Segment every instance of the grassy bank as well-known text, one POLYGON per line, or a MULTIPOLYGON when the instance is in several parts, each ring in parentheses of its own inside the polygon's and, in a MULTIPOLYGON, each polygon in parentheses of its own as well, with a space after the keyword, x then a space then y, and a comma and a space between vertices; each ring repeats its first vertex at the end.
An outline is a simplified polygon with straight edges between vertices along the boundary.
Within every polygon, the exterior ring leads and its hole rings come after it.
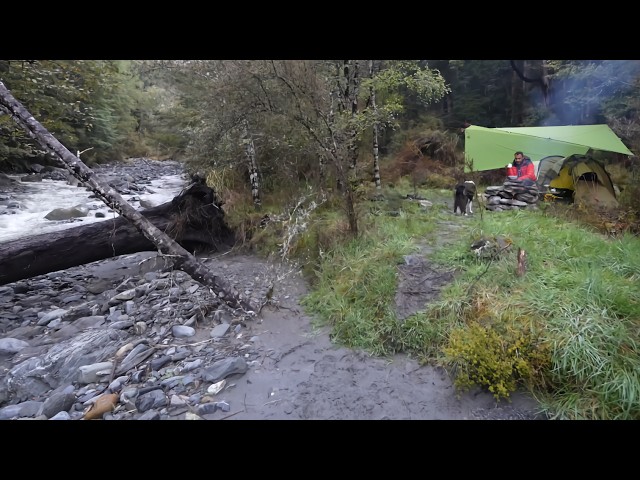
POLYGON ((257 212, 239 196, 229 197, 229 221, 241 234, 243 247, 300 262, 312 287, 303 304, 318 322, 331 325, 333 341, 383 356, 404 352, 423 362, 442 365, 452 374, 460 391, 477 385, 490 391, 498 399, 507 400, 516 389, 528 389, 553 419, 640 419, 640 239, 632 233, 624 233, 621 220, 592 215, 586 222, 582 212, 568 206, 540 204, 540 209, 493 212, 478 209, 470 218, 452 215, 452 191, 420 188, 408 181, 397 181, 395 187, 382 189, 383 198, 371 201, 365 192, 358 202, 360 237, 352 240, 341 204, 309 189, 296 196, 293 191, 280 191, 280 198, 265 197, 262 210, 257 212), (426 256, 430 267, 454 276, 422 310, 400 320, 396 307, 400 267, 409 253, 426 256), (470 246, 481 239, 489 245, 476 253, 470 246), (518 269, 518 251, 525 254, 521 274, 518 269), (426 197, 429 203, 406 199, 407 195, 426 197))
MULTIPOLYGON (((365 233, 360 239, 325 245, 314 269, 312 293, 304 301, 310 313, 332 325, 335 342, 365 349, 378 356, 404 351, 424 361, 443 365, 453 373, 460 390, 478 384, 503 400, 518 388, 530 389, 552 417, 572 419, 640 419, 640 240, 632 235, 605 236, 580 223, 560 219, 543 208, 536 211, 477 212, 473 217, 454 217, 442 199, 449 192, 422 190, 418 193, 433 202, 430 208, 421 207, 416 201, 399 200, 397 191, 385 192, 386 202, 377 202, 361 216, 365 233), (393 301, 397 286, 397 267, 406 255, 415 251, 420 243, 434 247, 428 259, 442 269, 456 272, 454 281, 441 290, 440 297, 409 318, 399 322, 393 301), (495 245, 478 255, 469 246, 481 238, 495 245), (450 242, 439 241, 447 232, 447 221, 461 226, 450 242), (517 257, 519 248, 526 253, 526 273, 518 276, 517 257)), ((322 228, 325 233, 334 228, 325 219, 322 228)), ((313 236, 313 225, 306 236, 313 236)))

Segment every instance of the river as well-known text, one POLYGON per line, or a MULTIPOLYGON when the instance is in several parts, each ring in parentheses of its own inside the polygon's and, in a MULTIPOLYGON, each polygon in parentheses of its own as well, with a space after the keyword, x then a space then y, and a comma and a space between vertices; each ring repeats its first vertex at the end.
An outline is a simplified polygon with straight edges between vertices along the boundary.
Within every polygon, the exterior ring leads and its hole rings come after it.
MULTIPOLYGON (((17 183, 9 187, 0 187, 0 245, 5 242, 24 237, 52 232, 100 221, 119 216, 98 198, 85 186, 74 186, 63 180, 44 179, 38 182, 27 182, 19 181, 24 175, 7 175, 17 183), (85 206, 89 210, 87 216, 66 220, 49 220, 44 217, 55 208, 70 208, 78 205, 85 206)), ((171 200, 186 186, 186 179, 177 163, 168 164, 162 169, 156 169, 156 162, 146 162, 135 165, 136 173, 133 178, 136 189, 121 195, 136 209, 143 208, 141 203, 148 206, 156 206, 171 200), (158 178, 153 178, 156 173, 158 178)))

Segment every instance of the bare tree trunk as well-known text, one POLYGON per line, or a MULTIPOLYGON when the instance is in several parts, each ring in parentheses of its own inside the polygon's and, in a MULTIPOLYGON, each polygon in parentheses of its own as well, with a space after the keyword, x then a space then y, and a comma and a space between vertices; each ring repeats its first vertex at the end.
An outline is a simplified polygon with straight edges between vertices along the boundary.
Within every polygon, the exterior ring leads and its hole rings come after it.
MULTIPOLYGON (((332 137, 331 146, 328 150, 329 155, 333 160, 336 167, 336 191, 343 192, 345 188, 345 183, 341 166, 338 162, 341 160, 338 157, 336 143, 333 131, 333 127, 335 120, 335 114, 334 107, 337 95, 333 90, 330 95, 331 103, 327 120, 330 133, 332 137)), ((339 110, 339 103, 338 108, 339 110)))
POLYGON ((342 158, 340 157, 336 139, 336 134, 334 128, 334 120, 335 120, 333 107, 335 95, 332 91, 331 97, 332 99, 328 117, 328 127, 331 139, 330 147, 326 148, 326 152, 333 162, 336 173, 336 183, 338 193, 344 196, 345 200, 346 210, 351 232, 354 236, 358 236, 358 227, 352 188, 347 180, 342 158))
POLYGON ((524 114, 526 101, 528 97, 527 93, 531 89, 525 85, 535 86, 539 86, 542 94, 545 107, 549 107, 550 82, 548 74, 547 64, 545 60, 538 61, 524 60, 519 61, 511 60, 509 61, 514 72, 522 82, 520 94, 522 95, 519 110, 512 109, 512 115, 519 114, 518 123, 522 122, 524 114))
MULTIPOLYGON (((307 98, 313 100, 312 107, 315 115, 320 123, 316 124, 312 123, 308 115, 301 107, 301 102, 297 102, 300 114, 296 118, 320 147, 328 160, 334 164, 336 176, 336 191, 343 196, 351 234, 357 236, 358 230, 355 193, 347 177, 349 154, 349 133, 357 134, 357 130, 352 129, 342 124, 352 112, 353 103, 349 103, 345 94, 350 88, 345 72, 349 72, 347 66, 350 61, 330 62, 335 71, 331 78, 332 86, 327 93, 330 101, 329 105, 324 104, 324 99, 310 97, 308 92, 303 90, 302 94, 307 98), (340 122, 336 121, 336 110, 340 118, 340 122)), ((284 77, 276 73, 277 77, 287 86, 296 100, 298 100, 297 89, 284 77)))
POLYGON ((552 95, 550 82, 549 77, 549 73, 548 64, 546 60, 541 60, 541 74, 543 94, 543 98, 545 107, 549 108, 552 103, 551 95, 552 95))
MULTIPOLYGON (((372 83, 370 90, 370 99, 372 108, 374 112, 375 120, 373 126, 373 158, 374 180, 376 189, 381 189, 380 169, 379 160, 379 145, 378 141, 379 129, 379 125, 377 121, 377 114, 376 95, 375 88, 372 83)), ((374 71, 374 61, 370 59, 369 68, 369 74, 372 79, 375 72, 374 71)))
POLYGON ((379 126, 377 122, 373 125, 373 158, 374 176, 375 188, 379 190, 381 189, 380 162, 379 164, 379 147, 378 138, 379 126))
POLYGON ((326 160, 325 156, 321 154, 319 157, 319 181, 320 187, 323 192, 325 188, 326 174, 326 160))
MULTIPOLYGON (((524 81, 517 75, 517 71, 512 72, 511 91, 511 125, 521 125, 523 114, 524 81)), ((520 69, 523 66, 518 65, 520 69)))
POLYGON ((93 192, 106 204, 132 223, 141 233, 155 245, 162 254, 169 255, 174 258, 174 266, 190 275, 193 279, 211 288, 224 301, 233 308, 241 308, 247 310, 254 310, 247 302, 241 299, 238 292, 223 278, 213 274, 192 255, 175 241, 162 232, 140 213, 133 208, 115 189, 98 181, 95 173, 65 147, 42 126, 10 92, 0 81, 0 108, 5 111, 37 141, 45 149, 53 154, 75 178, 90 187, 93 192))
MULTIPOLYGON (((343 93, 343 103, 350 111, 352 120, 357 115, 358 111, 359 71, 359 66, 358 61, 345 60, 344 73, 346 87, 343 93)), ((351 127, 348 133, 348 140, 347 142, 350 178, 354 180, 357 178, 357 166, 358 148, 355 127, 351 127)))
POLYGON ((244 134, 245 152, 248 160, 249 168, 249 175, 252 197, 255 209, 260 210, 261 206, 260 183, 259 172, 256 160, 255 148, 253 140, 249 132, 248 122, 245 119, 243 123, 244 127, 244 134))
POLYGON ((448 93, 445 97, 443 103, 443 112, 447 115, 453 112, 454 108, 454 102, 453 95, 452 93, 448 93))
MULTIPOLYGON (((350 180, 355 179, 356 175, 357 147, 356 141, 355 128, 348 129, 342 134, 347 136, 346 142, 346 159, 342 159, 341 151, 336 147, 335 130, 330 123, 330 130, 332 134, 334 148, 331 151, 336 168, 338 183, 341 187, 341 192, 345 199, 346 212, 351 232, 354 237, 358 237, 358 225, 355 207, 355 198, 353 188, 353 184, 350 180), (347 168, 349 173, 345 172, 344 163, 347 162, 347 168)), ((343 111, 349 111, 353 118, 357 112, 358 73, 357 60, 355 66, 351 68, 352 62, 349 60, 344 60, 342 68, 344 89, 338 91, 338 105, 342 107, 343 111)))
MULTIPOLYGON (((352 89, 350 94, 351 112, 353 118, 358 114, 358 97, 360 84, 359 71, 359 63, 356 59, 354 62, 353 74, 351 78, 352 89)), ((352 127, 350 142, 350 153, 351 167, 354 178, 357 178, 357 166, 358 152, 357 133, 355 127, 352 127)))

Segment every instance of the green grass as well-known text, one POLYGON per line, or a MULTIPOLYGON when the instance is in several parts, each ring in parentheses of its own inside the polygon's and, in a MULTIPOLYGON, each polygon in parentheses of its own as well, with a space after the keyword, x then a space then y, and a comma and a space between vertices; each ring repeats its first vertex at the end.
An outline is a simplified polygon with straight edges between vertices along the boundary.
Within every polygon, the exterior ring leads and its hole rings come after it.
MULTIPOLYGON (((394 342, 390 341, 396 334, 397 326, 392 309, 396 286, 396 264, 401 261, 403 255, 412 252, 412 244, 410 235, 394 235, 383 243, 375 235, 337 246, 333 250, 326 253, 315 283, 313 292, 304 300, 304 304, 312 311, 316 312, 333 326, 333 339, 347 346, 364 348, 375 354, 383 355, 395 352, 394 342)), ((403 218, 393 218, 389 223, 404 224, 403 218)))
POLYGON ((470 217, 454 217, 444 203, 449 191, 418 191, 434 204, 426 209, 389 193, 390 203, 379 202, 361 218, 362 238, 331 244, 315 267, 313 290, 303 302, 311 314, 333 326, 333 339, 340 344, 365 349, 378 356, 404 351, 426 362, 439 363, 457 372, 467 372, 466 382, 478 382, 506 396, 504 385, 530 388, 553 418, 608 419, 640 419, 640 240, 629 234, 616 239, 605 237, 588 228, 535 211, 482 212, 470 217), (453 282, 441 291, 440 298, 401 323, 396 317, 394 300, 397 287, 397 265, 403 262, 403 255, 415 252, 419 242, 435 247, 428 260, 457 273, 453 282), (512 245, 493 259, 479 258, 469 249, 472 242, 481 238, 504 238, 512 245), (483 356, 485 369, 474 368, 468 355, 482 354, 478 335, 491 331, 494 353, 483 356), (443 221, 460 225, 450 243, 442 242, 443 221), (518 247, 526 251, 527 267, 525 276, 516 275, 518 247), (477 372, 493 372, 494 379, 477 372))

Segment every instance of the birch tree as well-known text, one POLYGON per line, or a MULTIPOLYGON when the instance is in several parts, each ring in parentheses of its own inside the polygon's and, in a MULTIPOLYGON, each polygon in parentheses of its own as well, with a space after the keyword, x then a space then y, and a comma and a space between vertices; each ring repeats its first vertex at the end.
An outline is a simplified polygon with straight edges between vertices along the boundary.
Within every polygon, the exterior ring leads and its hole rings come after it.
MULTIPOLYGON (((370 97, 370 104, 373 111, 374 120, 373 123, 373 142, 372 146, 373 162, 373 181, 377 190, 381 189, 380 169, 379 158, 379 145, 378 141, 379 129, 379 123, 377 119, 378 114, 376 102, 376 90, 373 81, 369 87, 370 97)), ((375 72, 375 65, 374 60, 369 60, 369 77, 373 79, 375 72)))
POLYGON ((260 184, 259 172, 256 159, 256 156, 254 143, 249 131, 248 123, 245 118, 243 124, 244 132, 243 141, 248 162, 249 175, 249 179, 251 187, 252 199, 256 210, 260 210, 261 205, 260 184))

